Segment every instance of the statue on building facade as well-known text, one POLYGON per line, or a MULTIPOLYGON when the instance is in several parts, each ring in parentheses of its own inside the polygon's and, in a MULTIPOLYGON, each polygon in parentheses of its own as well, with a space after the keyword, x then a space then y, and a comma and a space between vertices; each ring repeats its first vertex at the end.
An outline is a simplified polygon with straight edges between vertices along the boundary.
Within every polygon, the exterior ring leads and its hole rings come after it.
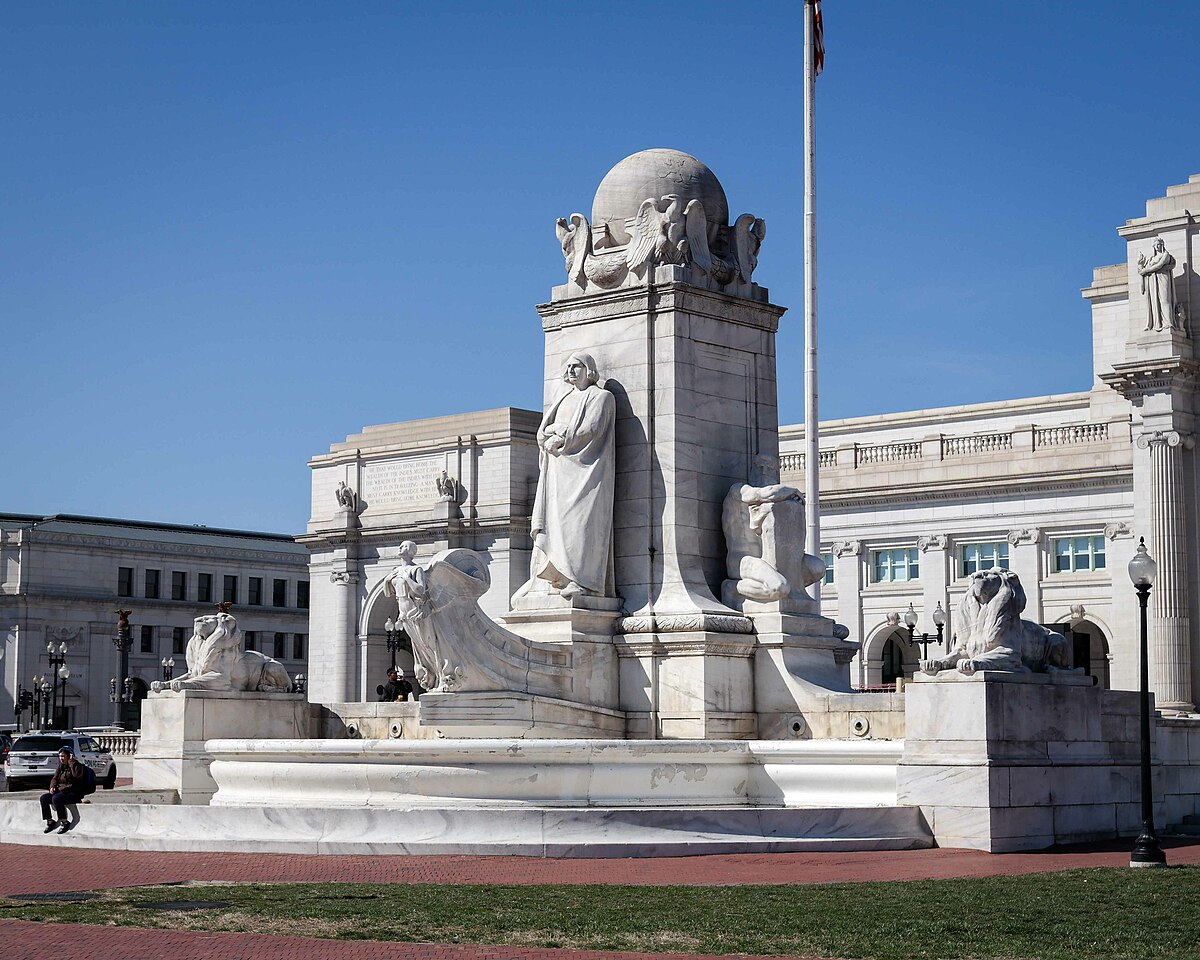
POLYGON ((1139 254, 1137 265, 1141 280, 1141 291, 1146 305, 1147 319, 1145 330, 1149 330, 1181 329, 1180 319, 1177 313, 1173 282, 1173 272, 1176 262, 1174 257, 1166 250, 1164 240, 1155 237, 1152 253, 1148 259, 1144 253, 1139 254))
POLYGON ((594 359, 586 353, 576 353, 567 358, 563 378, 572 388, 552 404, 543 417, 537 433, 540 471, 530 531, 534 541, 529 582, 517 594, 530 592, 541 581, 567 599, 581 595, 606 595, 615 488, 615 436, 616 404, 612 393, 600 386, 600 378, 594 359))
POLYGON ((249 692, 288 692, 291 688, 291 680, 283 664, 261 653, 242 649, 242 635, 233 616, 224 611, 213 615, 199 617, 194 620, 194 632, 186 647, 187 672, 170 681, 154 681, 150 687, 155 692, 194 690, 249 692))
POLYGON ((1073 649, 1065 636, 1019 616, 1026 606, 1026 596, 1017 575, 1008 570, 995 568, 971 574, 966 594, 958 609, 954 647, 947 657, 922 660, 919 669, 934 676, 940 671, 954 669, 966 675, 985 670, 1023 673, 1032 672, 1070 672, 1073 666, 1073 649))
POLYGON ((456 502, 458 499, 460 486, 457 479, 449 475, 445 469, 442 469, 439 475, 435 479, 435 486, 441 502, 456 502))
POLYGON ((723 502, 722 525, 726 540, 727 579, 722 587, 723 603, 741 610, 743 599, 770 604, 790 598, 804 601, 803 590, 824 576, 826 567, 820 558, 805 553, 805 502, 800 490, 778 483, 778 462, 774 457, 758 456, 754 461, 750 482, 733 484, 723 502))
POLYGON ((344 480, 340 480, 335 492, 335 496, 340 510, 344 511, 355 512, 357 505, 357 496, 354 490, 344 480))

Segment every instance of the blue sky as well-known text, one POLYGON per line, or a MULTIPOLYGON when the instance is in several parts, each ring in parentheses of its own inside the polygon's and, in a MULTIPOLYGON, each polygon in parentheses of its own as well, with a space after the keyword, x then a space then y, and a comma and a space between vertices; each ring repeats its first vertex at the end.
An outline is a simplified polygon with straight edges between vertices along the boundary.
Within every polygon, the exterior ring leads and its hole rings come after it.
MULTIPOLYGON (((802 420, 800 3, 586 3, 112 2, 6 4, 0 14, 0 320, 6 402, 0 426, 0 511, 83 513, 298 533, 308 516, 308 458, 365 425, 506 405, 539 405, 542 337, 534 307, 563 276, 553 219, 589 208, 597 182, 622 156, 652 146, 676 147, 701 157, 722 179, 733 211, 763 215, 769 227, 756 277, 787 307, 778 340, 781 419, 802 420)), ((1114 227, 1144 212, 1144 200, 1200 171, 1195 15, 1193 3, 826 0, 827 68, 817 84, 822 417, 837 417, 1086 389, 1090 382, 1090 312, 1078 293, 1096 266, 1124 257, 1114 227)))

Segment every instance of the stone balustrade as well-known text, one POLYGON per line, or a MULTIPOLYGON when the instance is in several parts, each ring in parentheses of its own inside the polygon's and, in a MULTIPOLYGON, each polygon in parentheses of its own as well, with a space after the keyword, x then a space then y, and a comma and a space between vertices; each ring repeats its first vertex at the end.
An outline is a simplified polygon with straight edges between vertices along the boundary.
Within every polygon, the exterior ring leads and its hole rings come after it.
MULTIPOLYGON (((1036 425, 1016 427, 1010 430, 966 435, 933 435, 917 440, 905 440, 874 444, 851 443, 820 451, 820 469, 824 471, 912 461, 933 461, 1004 454, 1019 450, 1028 452, 1046 448, 1058 448, 1110 442, 1113 435, 1109 421, 1042 427, 1036 425)), ((787 452, 780 455, 780 467, 783 474, 803 472, 806 455, 802 452, 787 452)))
POLYGON ((136 752, 141 733, 134 731, 95 733, 93 737, 104 751, 116 756, 127 756, 132 757, 136 752))

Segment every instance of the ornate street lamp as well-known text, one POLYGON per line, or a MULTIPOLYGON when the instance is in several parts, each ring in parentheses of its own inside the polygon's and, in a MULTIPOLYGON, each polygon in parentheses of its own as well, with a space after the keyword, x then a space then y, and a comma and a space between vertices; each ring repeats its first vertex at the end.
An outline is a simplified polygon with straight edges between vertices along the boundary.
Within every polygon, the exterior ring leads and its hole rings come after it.
POLYGON ((31 700, 30 705, 31 712, 30 721, 30 729, 42 729, 42 687, 45 677, 35 675, 32 679, 32 689, 30 693, 31 700))
POLYGON ((170 658, 164 658, 161 660, 162 674, 162 681, 168 683, 173 679, 173 671, 175 664, 173 657, 170 658))
POLYGON ((292 688, 293 692, 302 694, 306 692, 307 677, 302 673, 296 675, 293 679, 292 688))
POLYGON ((128 677, 129 667, 129 654, 132 643, 132 633, 128 617, 132 611, 117 609, 118 625, 117 634, 112 641, 118 652, 118 672, 116 677, 110 679, 110 700, 114 705, 112 726, 118 730, 124 729, 125 711, 124 704, 129 701, 128 693, 130 685, 128 677))
POLYGON ((396 655, 399 650, 403 648, 406 635, 390 617, 385 623, 385 628, 386 644, 390 657, 392 670, 396 670, 396 655))
POLYGON ((926 632, 922 632, 918 641, 915 628, 918 621, 918 616, 911 602, 903 618, 908 631, 908 642, 910 646, 921 643, 921 659, 928 659, 927 650, 928 644, 936 639, 937 644, 941 645, 943 641, 943 634, 946 616, 939 600, 932 615, 937 634, 932 635, 926 632))
POLYGON ((39 716, 40 723, 38 729, 45 729, 50 726, 49 717, 48 715, 51 707, 51 698, 52 686, 50 682, 43 676, 39 689, 41 693, 41 698, 39 716))
POLYGON ((1131 853, 1130 867, 1165 867, 1166 860, 1155 831, 1153 813, 1150 708, 1151 700, 1148 677, 1147 610, 1148 597, 1157 572, 1157 565, 1146 549, 1144 538, 1140 538, 1138 548, 1128 567, 1129 576, 1137 592, 1140 609, 1140 676, 1141 790, 1142 826, 1131 853))
POLYGON ((66 682, 70 675, 70 671, 66 664, 66 642, 61 643, 56 647, 54 643, 50 641, 47 645, 47 654, 51 672, 52 687, 49 713, 51 726, 60 729, 64 727, 65 714, 66 682))

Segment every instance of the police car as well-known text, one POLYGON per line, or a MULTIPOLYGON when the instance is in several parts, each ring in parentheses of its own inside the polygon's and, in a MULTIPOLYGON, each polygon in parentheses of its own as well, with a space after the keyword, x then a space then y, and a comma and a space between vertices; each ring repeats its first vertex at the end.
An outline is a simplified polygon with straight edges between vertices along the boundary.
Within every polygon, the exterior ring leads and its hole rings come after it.
POLYGON ((58 751, 65 746, 71 749, 77 759, 95 771, 98 785, 106 789, 114 788, 117 772, 116 764, 111 754, 103 750, 91 736, 75 732, 36 731, 19 736, 13 743, 4 764, 7 791, 47 787, 58 765, 58 751))

